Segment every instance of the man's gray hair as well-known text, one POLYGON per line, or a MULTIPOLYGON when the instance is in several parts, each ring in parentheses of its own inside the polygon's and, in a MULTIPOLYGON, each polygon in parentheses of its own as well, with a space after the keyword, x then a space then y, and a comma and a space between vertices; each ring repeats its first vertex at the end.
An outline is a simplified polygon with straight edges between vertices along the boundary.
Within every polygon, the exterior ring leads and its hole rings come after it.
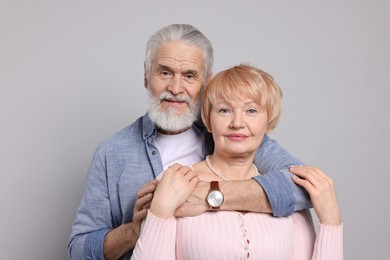
POLYGON ((162 28, 153 34, 149 39, 146 46, 145 65, 145 70, 146 78, 149 79, 152 62, 155 57, 157 49, 160 45, 160 44, 173 41, 181 41, 189 45, 197 47, 201 49, 203 53, 205 82, 205 84, 212 72, 213 60, 213 48, 211 42, 197 29, 193 26, 188 24, 173 24, 162 28))

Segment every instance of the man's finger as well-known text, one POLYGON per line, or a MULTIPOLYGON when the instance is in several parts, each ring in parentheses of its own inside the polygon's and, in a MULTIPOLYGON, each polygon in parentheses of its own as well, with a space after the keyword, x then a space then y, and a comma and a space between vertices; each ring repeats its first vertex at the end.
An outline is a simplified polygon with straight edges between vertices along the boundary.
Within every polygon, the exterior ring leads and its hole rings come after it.
POLYGON ((143 209, 144 207, 145 209, 145 205, 150 204, 150 202, 151 202, 153 198, 153 194, 151 193, 149 193, 147 194, 142 197, 137 199, 135 205, 135 211, 139 211, 143 209))
POLYGON ((156 180, 154 180, 150 182, 145 184, 137 193, 137 198, 140 198, 146 195, 146 194, 154 192, 158 183, 158 181, 156 180))
POLYGON ((141 222, 145 217, 146 219, 147 213, 147 209, 143 209, 139 211, 135 213, 134 212, 133 218, 133 222, 138 223, 136 222, 141 222))

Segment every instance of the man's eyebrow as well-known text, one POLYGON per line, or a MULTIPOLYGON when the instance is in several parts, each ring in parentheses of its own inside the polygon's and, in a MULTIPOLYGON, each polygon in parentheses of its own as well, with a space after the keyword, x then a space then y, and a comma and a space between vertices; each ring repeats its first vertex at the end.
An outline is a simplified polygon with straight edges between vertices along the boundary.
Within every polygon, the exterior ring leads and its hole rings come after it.
MULTIPOLYGON (((166 65, 162 64, 157 64, 156 69, 159 70, 167 70, 173 72, 174 72, 173 68, 170 67, 166 65)), ((199 71, 193 69, 189 69, 184 71, 180 74, 186 75, 184 74, 192 74, 196 76, 199 76, 199 71)))
POLYGON ((161 64, 157 64, 157 69, 160 70, 166 70, 173 71, 173 69, 166 65, 161 64))
POLYGON ((192 70, 190 69, 185 71, 184 70, 183 74, 189 74, 189 73, 194 75, 197 76, 198 76, 199 72, 196 70, 192 70))

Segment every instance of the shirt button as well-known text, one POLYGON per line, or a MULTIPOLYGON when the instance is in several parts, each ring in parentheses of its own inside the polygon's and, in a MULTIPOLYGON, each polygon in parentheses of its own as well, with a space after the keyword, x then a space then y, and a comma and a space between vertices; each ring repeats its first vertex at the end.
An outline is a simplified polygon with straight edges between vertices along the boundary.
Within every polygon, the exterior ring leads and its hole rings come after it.
POLYGON ((156 153, 156 151, 152 151, 152 155, 155 155, 156 153))

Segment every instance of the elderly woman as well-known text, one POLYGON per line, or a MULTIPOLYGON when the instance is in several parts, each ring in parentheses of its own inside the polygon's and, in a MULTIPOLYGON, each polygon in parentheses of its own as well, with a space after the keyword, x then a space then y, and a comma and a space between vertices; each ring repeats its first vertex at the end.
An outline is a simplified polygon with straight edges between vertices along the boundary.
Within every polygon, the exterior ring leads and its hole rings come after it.
POLYGON ((309 210, 293 213, 290 217, 276 218, 270 214, 232 211, 223 211, 223 195, 219 190, 219 186, 230 180, 244 180, 260 174, 253 163, 255 154, 262 141, 264 135, 276 127, 280 116, 282 94, 280 89, 269 74, 251 66, 239 65, 221 72, 211 79, 204 92, 202 103, 202 118, 208 130, 212 133, 215 144, 214 152, 203 161, 189 167, 175 164, 166 170, 157 188, 133 255, 133 259, 300 259, 343 259, 342 224, 334 187, 332 180, 318 168, 304 166, 292 167, 293 181, 308 191, 320 223, 316 236, 309 210), (199 180, 210 182, 210 192, 207 199, 211 210, 197 217, 175 218, 173 213, 189 196, 199 180))

